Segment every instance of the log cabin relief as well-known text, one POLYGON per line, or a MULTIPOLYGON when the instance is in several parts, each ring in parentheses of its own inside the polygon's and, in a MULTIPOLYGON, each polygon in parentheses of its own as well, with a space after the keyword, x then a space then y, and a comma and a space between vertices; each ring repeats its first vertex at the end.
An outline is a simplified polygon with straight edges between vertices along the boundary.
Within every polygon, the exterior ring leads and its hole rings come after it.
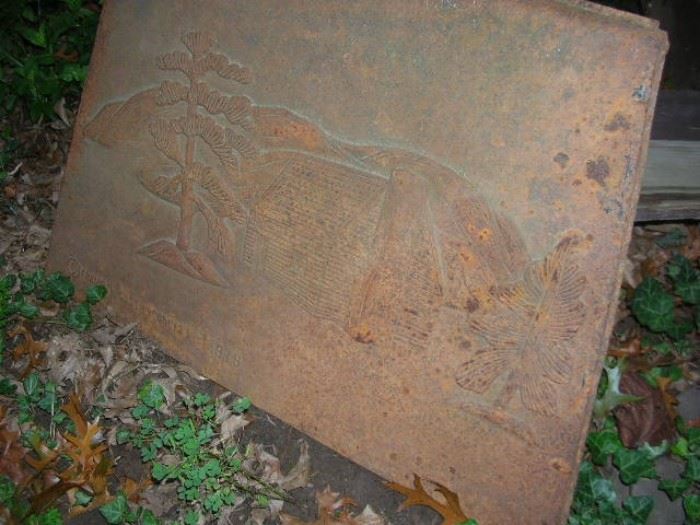
POLYGON ((159 69, 185 76, 186 82, 166 80, 125 100, 106 104, 86 127, 86 137, 107 147, 129 147, 140 139, 134 129, 147 129, 151 144, 162 158, 156 163, 144 161, 137 175, 143 187, 166 206, 178 207, 179 219, 170 238, 154 239, 138 249, 139 256, 211 286, 230 287, 233 274, 243 267, 285 294, 288 299, 311 315, 334 322, 357 342, 398 345, 418 351, 427 345, 440 309, 455 309, 465 316, 450 342, 463 354, 463 363, 454 373, 454 380, 464 390, 488 400, 471 408, 487 416, 491 409, 558 416, 557 393, 570 382, 572 344, 585 315, 581 298, 586 282, 577 262, 586 246, 585 235, 576 231, 563 231, 544 258, 531 258, 516 225, 482 196, 463 174, 427 156, 412 151, 340 140, 300 114, 283 107, 256 105, 246 94, 221 94, 207 84, 207 76, 216 75, 236 88, 252 82, 251 71, 214 50, 214 41, 204 33, 188 33, 181 39, 185 47, 157 58, 159 69), (202 223, 204 241, 193 233, 197 221, 202 223))

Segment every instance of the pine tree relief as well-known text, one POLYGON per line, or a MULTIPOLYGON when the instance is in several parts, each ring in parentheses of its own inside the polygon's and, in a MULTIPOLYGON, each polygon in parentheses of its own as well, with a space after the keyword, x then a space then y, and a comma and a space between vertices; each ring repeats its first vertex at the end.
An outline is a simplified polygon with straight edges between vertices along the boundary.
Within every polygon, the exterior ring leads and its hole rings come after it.
POLYGON ((248 212, 235 189, 241 182, 241 162, 256 155, 256 149, 245 135, 251 124, 251 100, 241 95, 224 95, 209 87, 204 80, 207 74, 215 74, 238 85, 251 82, 250 70, 231 61, 224 55, 212 52, 213 40, 204 33, 194 32, 185 35, 181 40, 189 52, 173 51, 158 58, 158 66, 161 70, 181 72, 187 79, 186 84, 175 81, 162 81, 156 102, 160 106, 184 106, 185 112, 181 117, 169 119, 156 119, 150 123, 149 130, 157 149, 177 166, 174 173, 143 178, 142 183, 151 193, 178 206, 180 210, 175 243, 170 240, 158 240, 142 248, 139 253, 180 272, 215 285, 226 286, 227 282, 209 256, 192 248, 193 226, 196 214, 201 214, 206 224, 208 235, 209 249, 223 253, 229 231, 224 220, 245 224, 248 212), (201 161, 200 148, 206 148, 219 163, 213 167, 201 161), (212 117, 222 115, 231 126, 222 126, 212 117))

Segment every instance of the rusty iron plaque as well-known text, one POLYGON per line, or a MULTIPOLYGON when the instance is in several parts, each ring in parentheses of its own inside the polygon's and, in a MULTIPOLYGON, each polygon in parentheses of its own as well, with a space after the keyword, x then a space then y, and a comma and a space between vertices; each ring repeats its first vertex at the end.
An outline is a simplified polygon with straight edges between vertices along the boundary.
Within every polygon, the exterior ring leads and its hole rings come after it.
POLYGON ((616 306, 621 264, 630 236, 666 39, 653 23, 580 1, 453 0, 253 1, 119 0, 106 4, 79 116, 57 218, 49 264, 82 282, 105 282, 115 311, 125 320, 136 319, 175 356, 348 457, 386 477, 408 485, 414 472, 457 491, 468 513, 485 525, 511 523, 555 524, 565 522, 592 402, 616 306))

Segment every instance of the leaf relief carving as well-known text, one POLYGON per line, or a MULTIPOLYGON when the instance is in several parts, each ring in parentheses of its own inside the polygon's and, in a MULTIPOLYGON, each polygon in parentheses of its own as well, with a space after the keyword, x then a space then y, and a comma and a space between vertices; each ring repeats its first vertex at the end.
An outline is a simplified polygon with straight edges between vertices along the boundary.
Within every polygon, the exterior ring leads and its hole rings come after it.
POLYGON ((576 262, 576 252, 581 242, 580 234, 572 233, 566 235, 543 261, 534 262, 528 266, 521 281, 495 293, 492 304, 470 320, 470 329, 474 336, 471 341, 471 355, 460 367, 456 375, 457 383, 464 389, 482 394, 491 388, 499 377, 506 380, 498 395, 496 405, 505 408, 516 391, 526 409, 544 415, 554 415, 558 413, 557 386, 568 382, 571 371, 571 343, 584 320, 585 312, 580 297, 585 287, 586 279, 576 262))
POLYGON ((187 102, 188 88, 184 85, 175 81, 163 81, 160 86, 157 101, 157 105, 172 105, 181 102, 187 102))
POLYGON ((174 161, 183 168, 185 164, 181 146, 178 139, 178 133, 175 127, 172 123, 162 119, 158 119, 153 121, 149 126, 149 130, 154 140, 157 149, 162 152, 165 156, 174 161))
POLYGON ((244 207, 236 196, 223 185, 219 181, 216 175, 210 168, 199 163, 194 163, 191 169, 190 176, 203 189, 208 193, 204 196, 209 206, 217 216, 230 219, 240 223, 244 223, 247 215, 244 207))
POLYGON ((252 103, 250 99, 246 96, 240 95, 229 96, 223 95, 211 89, 205 83, 199 82, 194 85, 194 94, 198 104, 204 108, 212 115, 219 114, 223 114, 230 123, 235 125, 239 125, 245 128, 250 127, 250 110, 252 103))
POLYGON ((211 34, 200 32, 191 32, 184 35, 181 40, 186 47, 195 57, 203 54, 210 50, 214 43, 214 39, 211 34))
POLYGON ((178 51, 173 51, 159 56, 157 60, 157 64, 160 69, 165 70, 179 71, 188 76, 191 75, 193 68, 193 62, 189 55, 184 52, 178 51))
POLYGON ((249 84, 252 80, 252 74, 249 69, 229 60, 225 55, 214 53, 208 53, 194 63, 193 71, 196 76, 207 72, 212 71, 222 78, 234 81, 241 84, 249 84))
POLYGON ((146 171, 138 174, 139 181, 150 192, 164 200, 173 204, 177 204, 180 198, 181 177, 177 175, 172 176, 156 175, 146 171))

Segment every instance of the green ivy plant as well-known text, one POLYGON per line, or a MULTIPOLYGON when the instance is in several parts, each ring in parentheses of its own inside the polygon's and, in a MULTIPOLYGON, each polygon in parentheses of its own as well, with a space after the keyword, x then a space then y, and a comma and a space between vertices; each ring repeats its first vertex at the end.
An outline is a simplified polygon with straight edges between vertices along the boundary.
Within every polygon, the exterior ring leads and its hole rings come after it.
MULTIPOLYGON (((688 428, 682 418, 677 417, 676 422, 679 437, 673 444, 664 443, 655 447, 645 444, 637 448, 627 448, 621 441, 613 415, 614 409, 622 404, 637 402, 640 398, 626 394, 620 390, 620 381, 625 365, 623 360, 607 357, 594 406, 592 430, 586 439, 586 457, 582 463, 568 525, 645 525, 654 507, 653 498, 646 496, 630 496, 623 498, 615 491, 613 483, 602 473, 613 468, 623 485, 632 486, 644 478, 658 480, 658 489, 666 493, 671 500, 682 499, 687 525, 700 525, 700 428, 688 428), (656 463, 659 457, 668 455, 684 464, 682 475, 676 479, 663 479, 657 474, 656 463)), ((668 378, 672 382, 683 378, 683 371, 676 363, 695 351, 693 339, 688 337, 700 327, 700 272, 693 262, 676 253, 665 268, 667 279, 645 278, 630 296, 630 307, 638 323, 647 331, 640 344, 648 350, 651 362, 664 362, 662 366, 654 366, 642 374, 651 387, 658 388, 657 379, 668 378)), ((675 243, 675 239, 668 239, 663 242, 675 243)))
POLYGON ((684 256, 676 254, 666 267, 667 274, 672 284, 672 289, 668 289, 660 280, 648 276, 635 290, 631 305, 632 311, 640 324, 654 333, 668 336, 676 343, 683 341, 689 333, 700 326, 700 271, 684 256), (694 318, 680 318, 677 311, 677 303, 683 303, 694 306, 694 318))
POLYGON ((99 15, 99 2, 84 0, 14 0, 0 5, 0 114, 9 113, 19 106, 26 110, 34 122, 42 118, 55 118, 54 106, 64 96, 78 96, 85 78, 99 15))
POLYGON ((85 298, 81 301, 75 301, 75 286, 69 277, 57 272, 48 275, 41 269, 29 274, 23 275, 7 274, 0 278, 0 365, 3 358, 10 325, 20 319, 51 323, 59 323, 79 332, 87 330, 92 324, 92 307, 104 299, 107 294, 106 286, 98 284, 91 286, 85 291, 85 298), (61 314, 56 318, 46 318, 40 316, 40 305, 44 303, 55 303, 61 308, 61 314))
MULTIPOLYGON (((176 483, 178 499, 188 504, 189 510, 184 518, 184 524, 197 524, 202 516, 214 517, 219 514, 222 508, 233 505, 243 497, 249 497, 260 506, 267 506, 270 499, 288 499, 284 492, 261 479, 245 468, 244 462, 254 454, 251 448, 242 451, 236 446, 214 443, 214 437, 220 433, 220 428, 216 421, 217 403, 207 394, 199 393, 184 400, 175 416, 163 419, 159 411, 165 403, 165 395, 161 386, 153 382, 147 382, 138 391, 139 404, 131 410, 131 415, 137 422, 137 429, 121 429, 116 435, 118 444, 130 444, 139 451, 143 462, 149 464, 153 480, 158 483, 176 483), (158 460, 166 453, 170 459, 167 464, 158 460)), ((231 410, 239 414, 252 406, 247 398, 241 398, 232 405, 231 410)), ((126 517, 121 521, 108 521, 112 523, 134 523, 126 517)), ((125 510, 120 516, 135 516, 125 510)))

